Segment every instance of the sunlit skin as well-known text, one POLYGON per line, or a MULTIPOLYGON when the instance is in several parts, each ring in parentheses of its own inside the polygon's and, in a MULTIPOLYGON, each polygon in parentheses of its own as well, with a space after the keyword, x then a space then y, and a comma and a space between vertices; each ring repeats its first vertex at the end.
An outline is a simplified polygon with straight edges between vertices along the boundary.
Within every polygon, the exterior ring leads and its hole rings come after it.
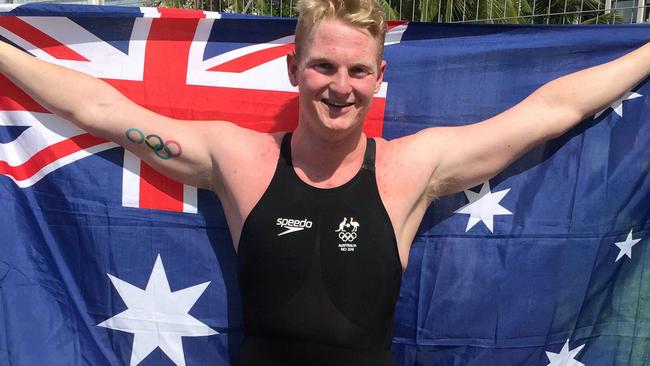
POLYGON ((305 133, 302 129, 309 129, 310 133, 336 140, 352 135, 357 136, 363 125, 363 121, 369 109, 373 96, 380 88, 386 65, 385 61, 378 62, 379 43, 367 30, 354 27, 340 20, 324 20, 316 25, 305 40, 299 56, 289 55, 288 60, 289 77, 292 84, 298 86, 300 98, 300 109, 298 134, 305 133))
POLYGON ((176 158, 182 155, 182 147, 176 140, 168 140, 166 141, 161 137, 155 134, 146 135, 140 130, 136 128, 130 128, 125 131, 125 136, 129 142, 138 145, 143 144, 151 149, 157 157, 163 160, 167 160, 172 158, 176 158))

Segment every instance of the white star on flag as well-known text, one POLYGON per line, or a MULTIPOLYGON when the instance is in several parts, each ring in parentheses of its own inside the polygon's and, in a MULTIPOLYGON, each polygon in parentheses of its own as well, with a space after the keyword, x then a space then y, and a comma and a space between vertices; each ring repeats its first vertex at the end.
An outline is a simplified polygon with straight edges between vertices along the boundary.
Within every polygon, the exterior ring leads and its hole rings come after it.
POLYGON ((627 255, 631 260, 632 256, 632 247, 642 240, 642 238, 637 239, 633 239, 633 229, 631 229, 627 236, 625 241, 621 242, 616 242, 615 245, 621 249, 615 261, 616 262, 624 256, 622 255, 627 255))
POLYGON ((167 278, 160 255, 158 255, 145 290, 136 287, 109 274, 109 278, 128 308, 128 309, 99 324, 99 326, 134 334, 130 365, 136 366, 158 347, 177 365, 185 365, 185 360, 182 342, 182 336, 208 336, 218 333, 195 318, 188 314, 189 311, 204 291, 210 282, 204 283, 173 292, 171 292, 167 278))
POLYGON ((584 364, 576 360, 575 359, 576 355, 581 351, 585 344, 573 349, 574 350, 569 350, 569 340, 567 340, 560 352, 561 353, 555 353, 546 351, 546 355, 550 362, 545 366, 585 366, 584 364))
POLYGON ((503 190, 492 193, 488 180, 483 185, 479 193, 468 190, 464 191, 467 198, 470 202, 454 212, 470 215, 466 229, 466 233, 479 222, 482 221, 491 232, 493 232, 493 223, 495 215, 513 215, 510 211, 503 207, 499 203, 509 191, 510 189, 503 190))
POLYGON ((639 94, 631 91, 625 93, 622 97, 617 100, 613 102, 608 106, 599 112, 595 114, 594 119, 596 119, 606 111, 607 109, 612 108, 616 114, 623 118, 623 101, 638 98, 643 96, 639 94))

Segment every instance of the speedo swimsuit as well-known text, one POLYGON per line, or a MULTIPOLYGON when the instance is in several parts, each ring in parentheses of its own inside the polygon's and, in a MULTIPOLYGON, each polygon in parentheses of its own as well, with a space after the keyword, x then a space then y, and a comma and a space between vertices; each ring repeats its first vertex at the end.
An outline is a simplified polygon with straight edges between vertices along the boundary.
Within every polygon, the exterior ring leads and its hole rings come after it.
POLYGON ((375 141, 368 138, 363 166, 351 180, 341 186, 330 189, 315 188, 302 181, 294 171, 291 155, 291 134, 285 134, 276 170, 269 186, 244 223, 238 250, 240 287, 243 305, 245 338, 240 354, 239 366, 257 365, 270 366, 279 365, 386 366, 394 364, 390 349, 393 331, 394 310, 399 290, 402 272, 393 228, 379 195, 375 174, 375 141))

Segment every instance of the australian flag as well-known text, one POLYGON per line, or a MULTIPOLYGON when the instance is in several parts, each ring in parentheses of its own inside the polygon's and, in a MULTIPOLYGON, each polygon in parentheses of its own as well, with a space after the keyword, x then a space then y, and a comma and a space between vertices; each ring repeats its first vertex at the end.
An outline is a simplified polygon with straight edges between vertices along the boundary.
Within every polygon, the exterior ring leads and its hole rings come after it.
MULTIPOLYGON (((393 349, 397 365, 650 365, 650 84, 646 80, 563 136, 535 148, 497 176, 472 189, 436 201, 428 211, 412 248, 397 308, 393 349)), ((5 78, 0 76, 0 365, 232 365, 243 334, 237 279, 237 259, 219 202, 212 193, 168 180, 113 143, 91 135, 47 111, 5 78)), ((284 57, 293 47, 295 20, 244 16, 186 10, 29 4, 0 7, 0 37, 33 56, 99 77, 145 108, 182 120, 227 120, 258 131, 292 130, 297 122, 297 91, 288 82, 284 57)), ((612 60, 650 40, 650 25, 564 26, 459 25, 392 22, 386 41, 387 74, 366 121, 366 134, 391 139, 433 126, 453 126, 478 122, 511 107, 547 81, 571 72, 612 60)))

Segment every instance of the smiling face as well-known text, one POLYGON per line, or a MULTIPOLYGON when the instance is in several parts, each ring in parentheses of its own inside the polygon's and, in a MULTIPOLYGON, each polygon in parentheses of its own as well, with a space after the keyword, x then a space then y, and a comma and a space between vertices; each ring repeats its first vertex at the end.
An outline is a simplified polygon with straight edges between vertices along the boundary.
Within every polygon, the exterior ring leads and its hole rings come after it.
POLYGON ((378 62, 379 43, 367 30, 355 27, 336 19, 321 20, 315 25, 302 45, 300 55, 288 55, 288 70, 291 83, 299 88, 300 111, 299 124, 321 133, 346 132, 361 128, 374 94, 380 89, 385 67, 385 61, 378 62))

